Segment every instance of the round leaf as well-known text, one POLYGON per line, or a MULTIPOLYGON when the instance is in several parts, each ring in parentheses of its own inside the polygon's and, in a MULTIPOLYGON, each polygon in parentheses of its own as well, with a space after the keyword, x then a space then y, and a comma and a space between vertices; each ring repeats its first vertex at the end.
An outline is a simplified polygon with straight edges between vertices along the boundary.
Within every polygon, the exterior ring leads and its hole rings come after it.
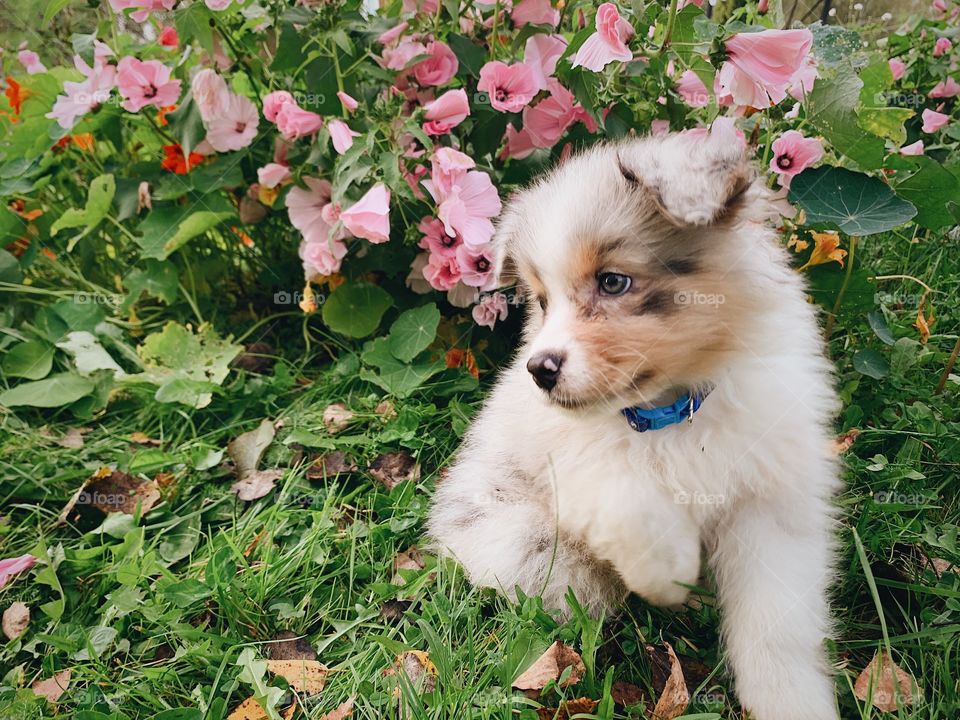
POLYGON ((864 349, 856 353, 853 359, 853 366, 855 370, 861 374, 877 379, 881 379, 885 377, 889 374, 889 366, 883 355, 877 351, 872 349, 864 349))
POLYGON ((435 337, 440 318, 440 314, 435 304, 431 303, 422 307, 408 310, 401 314, 391 327, 388 342, 389 349, 392 355, 399 360, 406 362, 410 361, 428 347, 435 337))
POLYGON ((374 332, 378 326, 383 315, 392 304, 391 296, 380 287, 369 283, 349 283, 340 286, 333 292, 323 306, 322 317, 325 323, 334 331, 350 337, 359 338, 367 336, 374 332))

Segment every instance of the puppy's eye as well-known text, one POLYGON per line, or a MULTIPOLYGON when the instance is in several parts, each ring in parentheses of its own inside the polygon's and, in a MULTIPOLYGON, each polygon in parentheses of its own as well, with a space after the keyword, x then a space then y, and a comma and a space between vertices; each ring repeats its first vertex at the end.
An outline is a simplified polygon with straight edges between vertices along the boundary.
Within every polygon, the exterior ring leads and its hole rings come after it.
POLYGON ((628 291, 632 283, 631 277, 622 274, 609 272, 605 272, 598 275, 598 286, 601 293, 607 295, 614 296, 621 295, 628 291))

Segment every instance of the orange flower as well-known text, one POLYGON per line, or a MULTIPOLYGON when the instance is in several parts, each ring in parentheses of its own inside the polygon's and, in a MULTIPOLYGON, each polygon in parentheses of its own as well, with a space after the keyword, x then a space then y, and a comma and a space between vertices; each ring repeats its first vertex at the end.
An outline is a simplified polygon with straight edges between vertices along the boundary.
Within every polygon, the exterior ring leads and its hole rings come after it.
POLYGON ((810 267, 834 261, 843 266, 847 251, 839 248, 840 239, 838 234, 834 232, 811 232, 815 246, 807 262, 799 270, 804 270, 810 267))
POLYGON ((163 148, 165 158, 161 163, 161 167, 166 170, 178 174, 185 174, 203 161, 203 156, 198 153, 191 152, 188 158, 185 158, 182 147, 178 144, 164 145, 163 148))
POLYGON ((253 239, 246 233, 237 227, 235 226, 231 226, 231 230, 239 237, 243 245, 247 247, 253 247, 254 243, 253 239))
POLYGON ((31 94, 28 90, 22 88, 20 84, 9 75, 6 79, 7 83, 5 94, 8 100, 10 106, 13 110, 15 116, 20 116, 23 101, 31 94))
POLYGON ((43 214, 42 210, 38 208, 29 211, 25 209, 25 201, 22 199, 14 199, 9 201, 8 206, 11 211, 28 221, 35 219, 43 214))
POLYGON ((445 359, 447 368, 453 368, 466 367, 469 373, 479 379, 479 371, 474 354, 468 349, 461 349, 455 347, 446 352, 445 359))
POLYGON ((169 124, 167 118, 166 120, 166 115, 176 110, 177 105, 173 105, 165 106, 159 108, 156 118, 159 125, 161 126, 165 126, 169 124))
POLYGON ((298 304, 300 308, 303 312, 308 314, 316 311, 318 307, 317 301, 310 282, 308 281, 305 286, 303 291, 302 298, 298 304))
POLYGON ((82 151, 91 151, 94 147, 94 136, 90 133, 81 133, 83 134, 72 135, 71 138, 74 144, 82 151))

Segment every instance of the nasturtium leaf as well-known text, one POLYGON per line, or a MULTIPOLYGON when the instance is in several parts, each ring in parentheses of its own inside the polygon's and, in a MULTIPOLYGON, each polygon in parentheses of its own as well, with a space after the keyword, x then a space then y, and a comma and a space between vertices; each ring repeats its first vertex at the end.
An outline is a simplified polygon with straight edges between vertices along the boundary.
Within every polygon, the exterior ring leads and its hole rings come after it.
POLYGON ((32 380, 38 380, 47 376, 52 368, 54 353, 54 348, 45 343, 38 341, 25 341, 14 346, 3 356, 2 368, 5 375, 11 377, 20 377, 32 380))
POLYGON ((440 319, 440 313, 436 305, 431 303, 418 308, 408 310, 402 313, 392 325, 388 338, 388 343, 390 351, 395 358, 404 362, 409 362, 427 348, 435 338, 440 319))
POLYGON ((68 405, 91 393, 96 388, 93 380, 69 373, 60 373, 45 379, 26 383, 22 383, 0 394, 0 406, 13 407, 24 406, 50 408, 68 405))
POLYGON ((887 323, 882 311, 877 310, 869 312, 867 316, 868 322, 875 335, 883 342, 888 345, 893 345, 896 341, 887 323))
POLYGON ((853 362, 854 369, 861 374, 877 379, 881 379, 885 377, 889 374, 889 366, 883 355, 878 351, 871 349, 864 349, 859 351, 854 355, 853 362))
POLYGON ((367 343, 362 356, 362 361, 367 365, 375 367, 377 371, 367 367, 362 368, 359 373, 361 378, 377 385, 397 397, 406 397, 429 379, 446 368, 443 361, 408 363, 396 359, 390 350, 388 338, 381 337, 367 343))
POLYGON ((956 224, 956 220, 950 210, 949 203, 960 197, 960 179, 934 159, 926 156, 906 157, 898 156, 893 163, 899 170, 892 179, 894 190, 898 196, 914 204, 917 210, 915 221, 921 226, 933 230, 956 224))
POLYGON ((915 339, 908 337, 898 338, 891 349, 890 368, 894 375, 903 375, 905 371, 914 365, 917 361, 919 353, 923 346, 915 339))
POLYGON ((0 282, 11 283, 19 283, 22 278, 22 272, 19 262, 16 257, 6 250, 0 247, 0 282))
POLYGON ((898 197, 891 188, 878 179, 843 168, 827 166, 805 170, 794 178, 791 184, 789 198, 806 212, 806 219, 809 224, 830 224, 849 235, 862 236, 888 231, 903 224, 915 216, 917 211, 912 204, 898 197))
POLYGON ((368 336, 376 330, 385 312, 393 303, 391 296, 379 286, 362 282, 351 282, 340 286, 333 291, 323 306, 322 319, 332 330, 349 337, 358 338, 368 336))
POLYGON ((196 547, 200 538, 200 519, 199 514, 194 514, 163 533, 163 539, 158 548, 159 555, 165 561, 172 564, 184 559, 190 555, 196 547))
POLYGON ((881 166, 885 152, 883 139, 865 131, 859 124, 856 112, 863 83, 854 72, 845 72, 833 78, 818 78, 807 97, 806 106, 807 118, 837 151, 852 159, 865 169, 874 169, 881 166))

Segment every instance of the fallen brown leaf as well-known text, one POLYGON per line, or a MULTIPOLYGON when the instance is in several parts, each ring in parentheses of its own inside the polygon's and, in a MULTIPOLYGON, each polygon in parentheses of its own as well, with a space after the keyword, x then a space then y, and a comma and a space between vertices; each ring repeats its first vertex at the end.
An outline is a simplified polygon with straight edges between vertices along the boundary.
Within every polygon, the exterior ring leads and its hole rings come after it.
POLYGON ((558 708, 538 708, 536 712, 539 720, 567 720, 572 716, 579 714, 591 714, 598 704, 598 701, 585 697, 575 699, 561 702, 558 708))
POLYGON ((899 707, 913 704, 914 694, 919 692, 915 678, 895 664, 886 652, 882 651, 875 654, 871 661, 857 678, 854 687, 854 693, 856 697, 884 712, 895 712, 899 707))
POLYGON ((344 720, 349 717, 351 717, 354 703, 354 697, 352 696, 349 698, 336 708, 321 716, 319 720, 344 720))
POLYGON ((400 573, 401 570, 421 570, 425 568, 425 563, 423 555, 415 544, 405 551, 397 553, 394 559, 394 573, 391 582, 394 585, 405 585, 406 581, 400 573))
POLYGON ((134 514, 139 506, 141 514, 146 513, 162 498, 156 480, 145 480, 121 471, 102 468, 89 479, 73 503, 86 504, 96 508, 106 514, 113 512, 121 512, 127 514, 134 514))
POLYGON ((646 699, 646 694, 642 688, 624 681, 616 681, 612 684, 611 691, 611 696, 615 703, 624 707, 640 705, 645 705, 646 699))
POLYGON ((306 478, 313 480, 321 480, 330 477, 334 477, 340 474, 348 474, 358 471, 358 465, 342 451, 332 451, 316 458, 306 472, 306 478))
POLYGON ((567 667, 571 667, 572 671, 560 687, 566 687, 579 682, 585 671, 585 667, 579 654, 571 648, 560 641, 556 641, 525 671, 513 681, 512 687, 521 690, 542 690, 549 682, 558 680, 567 667))
POLYGON ((390 623, 399 621, 403 618, 407 609, 412 605, 412 601, 402 600, 387 600, 381 606, 379 617, 383 620, 390 623))
POLYGON ((954 565, 948 560, 941 558, 930 558, 930 563, 938 579, 942 577, 944 573, 954 570, 954 565))
POLYGON ((335 403, 326 407, 323 412, 323 422, 328 432, 332 435, 341 432, 348 427, 355 414, 342 403, 335 403))
POLYGON ((2 619, 2 630, 4 634, 8 639, 13 640, 20 636, 28 626, 30 618, 30 612, 29 608, 25 603, 17 601, 13 603, 3 612, 2 619))
POLYGON ((670 643, 663 642, 670 659, 670 673, 666 681, 663 691, 658 699, 653 712, 653 719, 658 720, 673 720, 683 714, 689 704, 690 698, 680 663, 670 643))
POLYGON ((246 699, 230 713, 227 720, 269 720, 269 715, 259 703, 251 696, 246 699))
POLYGON ((382 400, 375 408, 374 412, 385 421, 389 420, 397 416, 397 413, 392 403, 388 400, 382 400))
POLYGON ((146 433, 139 431, 133 431, 129 436, 130 441, 136 444, 147 446, 160 446, 162 441, 149 437, 146 433))
POLYGON ((836 455, 842 455, 849 451, 862 431, 856 428, 852 428, 846 432, 839 435, 832 441, 832 452, 836 455))
POLYGON ((237 480, 231 487, 240 500, 249 501, 258 499, 269 493, 273 488, 275 481, 283 474, 281 469, 258 470, 257 467, 263 455, 275 436, 275 424, 268 419, 264 419, 256 429, 239 435, 228 443, 227 451, 234 464, 237 480))
POLYGON ((387 490, 391 490, 402 481, 418 481, 420 477, 420 466, 408 452, 402 450, 383 454, 374 459, 367 469, 373 477, 384 485, 387 490))
POLYGON ((329 670, 326 666, 315 660, 267 660, 266 664, 269 671, 284 678, 293 689, 308 694, 318 693, 323 690, 329 670))
POLYGON ((270 659, 279 661, 290 660, 304 660, 315 661, 317 657, 316 653, 308 640, 288 630, 284 630, 277 634, 274 640, 265 646, 270 659))
POLYGON ((65 669, 46 679, 35 681, 30 687, 36 695, 44 697, 52 703, 56 703, 58 700, 68 688, 70 683, 71 669, 65 669))
MULTIPOLYGON (((411 685, 419 692, 424 693, 431 692, 436 688, 437 669, 427 653, 422 651, 411 650, 401 653, 395 660, 393 666, 384 671, 384 676, 390 676, 402 671, 406 675, 411 685)), ((397 698, 401 697, 400 686, 394 689, 393 695, 397 698)))
POLYGON ((56 440, 57 444, 65 448, 72 449, 81 449, 84 445, 83 435, 92 429, 85 427, 70 427, 60 438, 56 440))

